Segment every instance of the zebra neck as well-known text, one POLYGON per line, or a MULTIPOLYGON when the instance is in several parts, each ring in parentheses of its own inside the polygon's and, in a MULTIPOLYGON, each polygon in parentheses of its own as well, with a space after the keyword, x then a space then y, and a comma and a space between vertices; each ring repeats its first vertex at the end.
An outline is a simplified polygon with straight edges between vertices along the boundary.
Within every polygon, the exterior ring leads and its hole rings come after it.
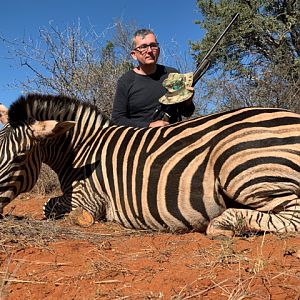
POLYGON ((97 164, 97 151, 95 151, 99 144, 102 137, 103 126, 104 128, 108 124, 101 124, 100 122, 95 124, 91 123, 79 126, 76 125, 73 131, 62 136, 47 142, 42 149, 42 162, 50 166, 57 174, 62 185, 69 186, 73 181, 78 180, 79 177, 86 177, 94 170, 97 164))

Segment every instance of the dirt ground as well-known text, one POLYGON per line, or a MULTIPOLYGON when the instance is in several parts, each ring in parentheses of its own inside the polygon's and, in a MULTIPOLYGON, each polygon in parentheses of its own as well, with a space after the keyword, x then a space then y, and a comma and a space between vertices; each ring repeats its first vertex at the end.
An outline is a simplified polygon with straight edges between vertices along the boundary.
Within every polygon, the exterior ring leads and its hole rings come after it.
POLYGON ((25 195, 13 201, 6 209, 7 216, 1 220, 0 257, 1 262, 0 277, 0 299, 28 299, 32 300, 49 299, 170 299, 174 300, 193 299, 300 299, 300 235, 281 236, 269 234, 244 238, 237 237, 227 240, 212 240, 200 233, 177 234, 131 231, 111 223, 99 223, 85 229, 71 224, 69 220, 53 221, 42 220, 42 206, 46 197, 25 195))

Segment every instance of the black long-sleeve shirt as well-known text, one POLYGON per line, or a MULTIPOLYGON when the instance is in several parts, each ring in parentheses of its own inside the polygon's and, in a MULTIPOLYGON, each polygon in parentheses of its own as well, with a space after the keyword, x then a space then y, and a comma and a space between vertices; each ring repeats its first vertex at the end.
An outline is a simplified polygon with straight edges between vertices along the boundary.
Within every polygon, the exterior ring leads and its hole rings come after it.
MULTIPOLYGON (((163 96, 167 91, 162 85, 162 83, 167 77, 169 73, 179 73, 176 69, 157 64, 156 72, 150 75, 142 75, 135 73, 132 69, 120 77, 118 81, 114 102, 112 114, 112 120, 115 124, 136 127, 148 127, 153 120, 153 116, 156 110, 160 107, 159 98, 163 96)), ((184 109, 178 112, 185 116, 188 116, 192 114, 194 110, 194 105, 191 105, 189 109, 184 109)))

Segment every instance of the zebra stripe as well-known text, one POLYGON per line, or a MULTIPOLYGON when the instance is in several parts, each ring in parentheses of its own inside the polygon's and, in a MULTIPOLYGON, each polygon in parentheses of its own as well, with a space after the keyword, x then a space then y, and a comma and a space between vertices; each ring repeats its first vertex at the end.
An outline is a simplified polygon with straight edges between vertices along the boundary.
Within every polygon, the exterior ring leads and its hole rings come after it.
POLYGON ((0 133, 0 151, 7 154, 0 164, 0 202, 5 205, 20 193, 30 189, 37 179, 41 163, 45 162, 56 171, 60 179, 63 195, 49 200, 45 206, 46 217, 62 215, 80 206, 95 218, 115 221, 128 228, 180 231, 197 230, 213 235, 233 235, 242 222, 244 230, 277 231, 281 232, 298 231, 300 224, 299 193, 300 171, 300 115, 285 110, 266 108, 245 108, 201 117, 160 128, 150 128, 140 129, 114 125, 93 106, 60 96, 27 95, 14 102, 9 111, 9 122, 0 133))

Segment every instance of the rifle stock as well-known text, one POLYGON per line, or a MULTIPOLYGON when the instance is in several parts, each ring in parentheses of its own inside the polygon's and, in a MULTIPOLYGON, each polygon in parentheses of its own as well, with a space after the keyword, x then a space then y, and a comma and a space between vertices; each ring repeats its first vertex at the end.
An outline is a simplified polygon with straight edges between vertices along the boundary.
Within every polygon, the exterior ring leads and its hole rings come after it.
POLYGON ((224 36, 229 30, 239 15, 240 14, 236 13, 226 28, 222 33, 214 44, 207 53, 203 59, 202 59, 197 68, 193 74, 193 82, 192 86, 194 86, 205 73, 208 69, 210 64, 209 57, 214 50, 220 42, 224 36))

